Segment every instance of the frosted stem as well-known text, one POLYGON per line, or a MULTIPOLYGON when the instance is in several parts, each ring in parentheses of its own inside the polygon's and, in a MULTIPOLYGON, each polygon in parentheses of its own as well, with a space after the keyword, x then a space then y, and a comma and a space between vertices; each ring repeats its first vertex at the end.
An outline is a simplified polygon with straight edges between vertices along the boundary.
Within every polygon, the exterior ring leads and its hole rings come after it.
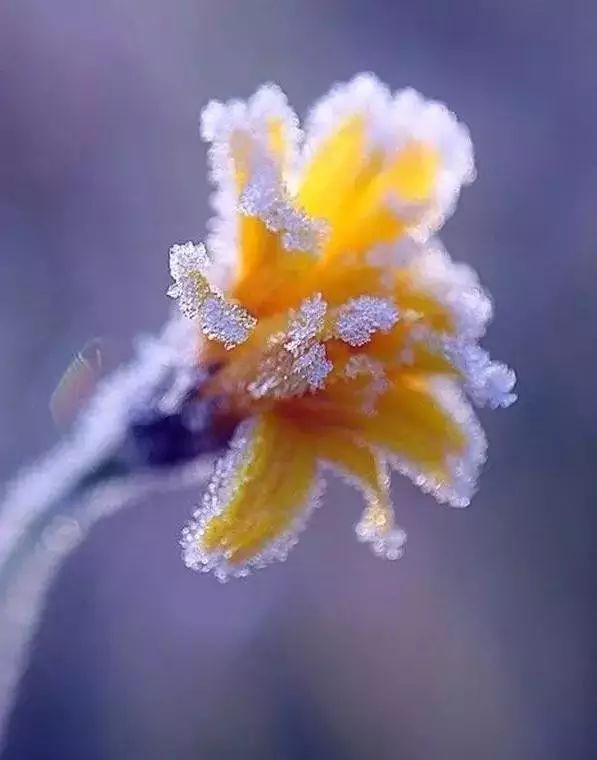
POLYGON ((168 322, 160 337, 140 342, 136 359, 103 383, 68 438, 8 485, 0 506, 0 738, 4 733, 29 644, 39 618, 47 589, 64 557, 80 543, 96 520, 112 513, 149 491, 174 489, 204 480, 210 469, 206 455, 216 451, 224 442, 210 428, 209 408, 197 397, 196 334, 193 322, 175 318, 168 322))

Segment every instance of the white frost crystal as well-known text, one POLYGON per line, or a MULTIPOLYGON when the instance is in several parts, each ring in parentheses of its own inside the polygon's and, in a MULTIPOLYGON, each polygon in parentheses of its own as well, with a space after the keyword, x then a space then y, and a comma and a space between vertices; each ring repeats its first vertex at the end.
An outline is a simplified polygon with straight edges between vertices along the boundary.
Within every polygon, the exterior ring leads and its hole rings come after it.
POLYGON ((206 276, 211 264, 204 244, 195 244, 190 241, 184 244, 175 244, 170 248, 169 257, 170 274, 174 282, 168 289, 167 294, 171 297, 177 299, 182 313, 187 317, 192 319, 197 316, 199 310, 210 290, 206 276))
POLYGON ((326 379, 333 368, 332 363, 327 359, 325 346, 320 343, 313 343, 305 352, 296 359, 292 366, 292 372, 304 379, 310 390, 314 391, 323 388, 326 379))
POLYGON ((248 387, 249 392, 255 399, 270 396, 277 398, 288 398, 323 388, 326 380, 333 367, 332 363, 328 360, 325 345, 320 340, 323 336, 328 305, 318 293, 303 301, 297 310, 292 313, 287 330, 270 339, 270 349, 262 361, 257 378, 248 387))
POLYGON ((379 331, 384 332, 391 330, 398 320, 399 316, 398 310, 394 303, 388 299, 370 296, 360 296, 349 301, 343 306, 339 308, 336 318, 335 327, 335 334, 342 340, 352 346, 358 347, 367 343, 375 332, 379 331))
POLYGON ((170 250, 170 272, 175 282, 167 291, 169 296, 177 299, 184 315, 191 319, 197 318, 204 334, 210 339, 220 341, 228 350, 246 341, 257 322, 243 307, 225 300, 222 295, 211 286, 208 277, 210 262, 204 245, 190 242, 183 245, 174 245, 170 250))
POLYGON ((324 329, 327 310, 327 305, 319 292, 303 302, 291 322, 287 335, 287 341, 283 346, 294 356, 298 356, 307 344, 321 335, 324 329))
POLYGON ((239 200, 239 209, 243 214, 261 219, 269 231, 280 233, 283 247, 290 251, 302 251, 315 253, 319 250, 328 226, 321 220, 312 218, 296 206, 278 177, 275 169, 265 162, 244 190, 239 200))

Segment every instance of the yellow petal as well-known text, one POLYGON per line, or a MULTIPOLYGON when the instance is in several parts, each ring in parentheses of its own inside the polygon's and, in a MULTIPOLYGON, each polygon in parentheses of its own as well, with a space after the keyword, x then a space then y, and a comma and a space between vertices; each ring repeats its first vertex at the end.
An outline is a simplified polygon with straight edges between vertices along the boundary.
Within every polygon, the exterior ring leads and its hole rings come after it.
MULTIPOLYGON (((286 254, 280 243, 279 236, 268 229, 261 219, 240 213, 238 220, 239 232, 239 265, 234 297, 243 303, 251 301, 251 295, 255 296, 255 277, 261 277, 279 265, 277 260, 286 254)), ((245 132, 241 135, 233 135, 231 139, 231 153, 234 166, 237 190, 239 197, 259 167, 259 162, 263 160, 263 146, 255 136, 245 132)), ((284 175, 290 160, 290 140, 285 122, 279 118, 267 118, 261 128, 265 131, 266 159, 273 160, 278 169, 280 178, 284 175)), ((257 291, 267 291, 267 287, 257 291)))
POLYGON ((379 194, 377 181, 383 166, 383 156, 380 151, 371 149, 367 142, 367 125, 365 115, 358 114, 347 118, 321 145, 306 167, 298 193, 298 202, 309 213, 324 219, 330 224, 330 232, 322 255, 329 256, 334 252, 350 253, 359 252, 374 242, 394 240, 402 228, 387 208, 382 208, 378 201, 379 194), (371 235, 370 228, 375 228, 375 233, 371 235), (365 222, 370 222, 367 229, 365 222))
POLYGON ((308 294, 313 293, 306 286, 314 261, 312 254, 301 252, 290 252, 284 249, 277 234, 268 231, 262 221, 253 217, 243 217, 242 232, 243 239, 251 238, 245 245, 242 257, 243 263, 237 280, 232 289, 232 296, 258 317, 266 317, 295 306, 308 294))
POLYGON ((440 332, 454 332, 454 320, 449 308, 430 293, 425 291, 414 282, 411 274, 407 269, 397 270, 395 277, 395 298, 397 306, 403 311, 410 311, 420 315, 424 323, 431 328, 440 332))
POLYGON ((284 256, 278 233, 274 234, 260 219, 241 213, 238 207, 242 194, 260 172, 265 171, 281 184, 286 174, 294 163, 298 146, 298 121, 281 90, 274 85, 264 85, 246 102, 234 101, 224 104, 213 102, 203 111, 202 130, 204 139, 213 145, 210 154, 212 178, 216 186, 215 204, 217 215, 213 221, 209 244, 210 251, 218 261, 226 264, 225 272, 233 272, 234 283, 226 282, 228 296, 239 300, 248 308, 253 307, 247 294, 263 293, 264 288, 256 287, 254 272, 277 271, 277 260, 284 256))
POLYGON ((320 458, 338 468, 355 485, 363 492, 366 502, 366 507, 361 518, 359 529, 362 533, 374 533, 378 538, 394 527, 394 516, 389 491, 390 480, 385 462, 382 457, 363 442, 351 438, 351 431, 324 430, 319 432, 315 444, 320 458))
POLYGON ((460 507, 467 506, 475 490, 479 469, 485 460, 486 442, 483 432, 469 405, 464 399, 457 383, 453 379, 430 380, 420 375, 397 374, 392 380, 391 389, 379 398, 376 411, 363 425, 363 433, 369 442, 386 450, 399 470, 413 479, 416 485, 435 496, 439 501, 460 507))
POLYGON ((360 76, 345 85, 336 88, 316 106, 307 128, 306 153, 308 157, 299 186, 298 199, 309 213, 327 219, 331 228, 323 254, 328 258, 363 252, 378 244, 392 242, 411 229, 423 227, 427 230, 437 226, 453 208, 460 187, 474 177, 472 150, 467 131, 443 105, 426 100, 410 89, 392 95, 374 76, 360 76))
POLYGON ((266 123, 267 137, 267 143, 273 155, 276 156, 283 173, 287 171, 291 158, 292 147, 290 144, 290 136, 288 135, 287 126, 283 119, 273 117, 267 119, 266 123))
POLYGON ((199 518, 201 526, 192 537, 196 545, 188 556, 201 557, 198 561, 231 571, 254 560, 259 562, 267 559, 266 550, 285 534, 294 529, 297 519, 307 507, 314 488, 316 469, 316 457, 306 438, 290 424, 275 414, 264 414, 253 422, 249 433, 243 425, 239 434, 243 436, 241 444, 237 439, 208 492, 204 516, 199 518))
POLYGON ((298 201, 307 213, 323 217, 331 224, 335 223, 339 215, 346 207, 373 170, 367 151, 365 130, 366 126, 364 116, 354 115, 346 119, 317 149, 305 169, 298 192, 298 201))
POLYGON ((431 375, 437 374, 442 375, 457 376, 458 372, 446 356, 442 354, 421 342, 412 342, 410 338, 411 326, 399 322, 390 332, 385 333, 379 332, 373 335, 367 346, 366 352, 368 356, 380 362, 392 371, 402 368, 410 374, 423 373, 431 375))
MULTIPOLYGON (((258 217, 241 213, 238 218, 238 266, 230 294, 258 317, 272 315, 292 302, 285 296, 289 283, 300 282, 314 263, 313 253, 287 250, 282 241, 283 233, 269 229, 264 220, 258 217), (285 297, 280 303, 281 296, 285 297)), ((267 142, 269 157, 274 157, 278 176, 276 181, 280 183, 279 193, 287 193, 283 179, 290 160, 289 138, 283 122, 271 118, 267 123, 267 142)), ((245 186, 261 171, 258 147, 250 169, 246 174, 245 186)), ((289 194, 286 202, 293 204, 289 194)), ((239 186, 239 194, 245 188, 239 186)), ((241 172, 243 179, 246 172, 241 172)))
POLYGON ((442 479, 449 478, 448 458, 460 454, 465 449, 466 439, 461 428, 436 400, 423 379, 414 375, 398 374, 392 381, 390 388, 379 398, 375 413, 363 421, 363 432, 370 442, 414 464, 419 469, 442 479))
POLYGON ((358 540, 371 543, 376 554, 392 559, 396 559, 402 556, 406 539, 406 533, 396 526, 394 511, 390 496, 390 476, 385 458, 380 452, 369 447, 361 440, 356 439, 350 430, 312 429, 316 438, 315 446, 321 458, 340 470, 350 482, 362 491, 365 501, 365 507, 356 528, 358 540))
POLYGON ((379 153, 373 153, 369 163, 369 177, 359 177, 360 185, 353 194, 346 206, 343 218, 337 220, 324 251, 324 256, 331 257, 351 253, 363 253, 376 245, 390 243, 398 238, 421 218, 426 203, 430 201, 437 173, 438 155, 432 147, 421 143, 413 143, 402 148, 395 156, 382 160, 379 153), (391 203, 403 205, 404 211, 400 213, 400 207, 392 208, 391 203))
POLYGON ((326 428, 314 428, 314 437, 313 444, 317 450, 318 456, 341 470, 350 477, 356 479, 363 488, 378 493, 384 488, 380 482, 378 462, 376 456, 367 445, 351 437, 351 431, 326 428))
POLYGON ((422 141, 412 141, 397 152, 394 158, 381 176, 379 181, 381 192, 395 192, 405 203, 420 203, 428 201, 433 191, 439 168, 439 154, 433 146, 422 141))
POLYGON ((366 378, 359 377, 354 380, 330 384, 321 398, 312 402, 308 399, 301 400, 296 413, 306 419, 319 420, 319 424, 339 427, 348 430, 371 446, 384 450, 389 454, 411 463, 421 471, 438 478, 448 479, 450 457, 461 455, 467 444, 466 434, 450 413, 439 403, 425 376, 397 369, 388 374, 389 387, 378 395, 373 412, 367 413, 359 402, 366 378))
POLYGON ((322 142, 307 165, 298 192, 298 202, 309 213, 323 218, 330 224, 330 232, 323 253, 327 258, 349 253, 362 253, 377 244, 393 242, 420 218, 420 214, 402 216, 390 207, 390 200, 398 200, 404 204, 420 205, 429 202, 433 192, 439 169, 439 155, 433 146, 420 141, 413 141, 396 149, 395 155, 385 155, 380 147, 370 146, 367 136, 367 117, 363 114, 356 114, 346 118, 330 136, 322 142))

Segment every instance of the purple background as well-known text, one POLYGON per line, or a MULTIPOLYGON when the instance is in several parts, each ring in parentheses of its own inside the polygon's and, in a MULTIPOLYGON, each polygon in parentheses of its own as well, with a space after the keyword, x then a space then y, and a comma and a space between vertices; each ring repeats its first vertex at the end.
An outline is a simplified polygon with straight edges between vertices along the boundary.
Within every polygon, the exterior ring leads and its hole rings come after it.
POLYGON ((262 758, 577 759, 595 757, 597 737, 588 699, 595 663, 591 656, 595 523, 593 502, 596 444, 596 204, 595 117, 597 12, 590 2, 545 0, 262 1, 258 0, 3 0, 0 6, 0 340, 2 346, 0 476, 7 478, 57 439, 48 411, 48 398, 70 357, 90 338, 104 336, 117 360, 124 356, 137 332, 156 330, 167 316, 167 249, 172 242, 203 238, 208 210, 205 153, 197 129, 198 113, 209 97, 247 96, 261 81, 279 81, 300 113, 333 82, 370 68, 394 87, 410 85, 449 104, 472 129, 480 178, 465 194, 443 237, 453 255, 474 265, 497 301, 497 318, 485 344, 519 371, 521 400, 512 410, 483 416, 490 440, 490 460, 471 510, 459 512, 440 507, 397 480, 396 507, 411 541, 400 563, 377 562, 352 536, 359 500, 347 487, 337 482, 288 562, 226 587, 186 570, 178 557, 177 534, 198 494, 150 500, 101 524, 66 564, 53 588, 10 732, 4 760, 262 758))

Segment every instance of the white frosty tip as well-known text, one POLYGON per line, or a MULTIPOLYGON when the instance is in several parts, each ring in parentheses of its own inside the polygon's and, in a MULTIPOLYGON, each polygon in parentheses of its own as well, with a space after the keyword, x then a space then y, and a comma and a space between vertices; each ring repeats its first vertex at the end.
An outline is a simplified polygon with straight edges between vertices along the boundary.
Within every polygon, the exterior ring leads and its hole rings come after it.
POLYGON ((267 160, 263 160, 259 166, 254 169, 254 174, 239 199, 239 209, 241 213, 261 219, 269 231, 281 234, 282 244, 286 250, 316 253, 320 248, 327 230, 327 225, 321 220, 310 217, 295 204, 275 169, 267 160))
POLYGON ((170 250, 170 272, 175 282, 167 291, 169 296, 176 298, 184 315, 191 319, 197 319, 204 334, 209 338, 221 342, 228 350, 246 341, 258 321, 242 307, 226 300, 210 283, 207 275, 211 262, 203 245, 189 242, 183 245, 174 245, 170 250))

